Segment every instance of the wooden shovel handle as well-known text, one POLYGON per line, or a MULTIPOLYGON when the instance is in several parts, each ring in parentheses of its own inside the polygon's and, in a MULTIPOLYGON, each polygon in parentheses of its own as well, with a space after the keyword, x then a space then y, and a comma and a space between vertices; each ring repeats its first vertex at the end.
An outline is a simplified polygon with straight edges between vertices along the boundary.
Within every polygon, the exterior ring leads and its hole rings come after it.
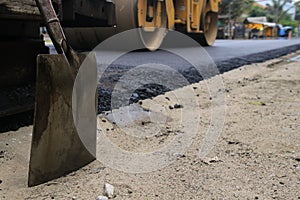
POLYGON ((74 67, 78 69, 80 64, 79 59, 75 51, 71 48, 69 44, 68 44, 59 20, 52 5, 51 0, 36 0, 36 3, 43 18, 46 25, 46 28, 56 50, 59 54, 63 54, 70 65, 72 67, 74 67))

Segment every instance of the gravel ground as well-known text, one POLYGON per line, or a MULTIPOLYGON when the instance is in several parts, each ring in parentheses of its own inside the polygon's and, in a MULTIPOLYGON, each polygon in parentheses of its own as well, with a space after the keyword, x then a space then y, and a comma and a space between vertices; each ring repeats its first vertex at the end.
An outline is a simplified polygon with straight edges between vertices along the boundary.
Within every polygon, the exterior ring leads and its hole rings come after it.
MULTIPOLYGON (((300 79, 299 61, 290 62, 289 58, 300 54, 298 52, 289 55, 262 63, 247 65, 208 80, 208 82, 221 77, 225 87, 218 92, 226 95, 226 114, 222 133, 213 149, 204 157, 199 157, 199 149, 211 124, 213 114, 211 110, 217 108, 221 105, 213 103, 215 96, 211 96, 204 81, 187 86, 132 105, 138 108, 142 108, 139 114, 121 124, 116 123, 112 115, 100 115, 98 122, 98 134, 107 136, 114 144, 130 152, 150 152, 166 146, 175 136, 183 134, 189 134, 189 128, 197 130, 192 143, 185 153, 169 155, 171 163, 163 168, 146 173, 127 173, 121 170, 112 169, 123 166, 117 164, 111 168, 109 164, 95 161, 79 170, 66 176, 32 188, 26 187, 30 142, 32 127, 24 127, 17 131, 0 134, 0 199, 95 199, 100 195, 108 195, 103 188, 106 182, 114 186, 113 199, 300 199, 300 137, 299 133, 300 79), (191 117, 198 112, 202 116, 198 120, 191 117), (196 108, 191 102, 191 98, 199 103, 196 108), (183 113, 188 113, 187 121, 184 121, 183 113), (178 101, 179 96, 183 97, 182 101, 178 101)), ((101 155, 101 141, 98 140, 98 155, 101 155)), ((118 109, 116 113, 122 113, 122 109, 118 109)), ((124 161, 124 165, 129 164, 124 161)))

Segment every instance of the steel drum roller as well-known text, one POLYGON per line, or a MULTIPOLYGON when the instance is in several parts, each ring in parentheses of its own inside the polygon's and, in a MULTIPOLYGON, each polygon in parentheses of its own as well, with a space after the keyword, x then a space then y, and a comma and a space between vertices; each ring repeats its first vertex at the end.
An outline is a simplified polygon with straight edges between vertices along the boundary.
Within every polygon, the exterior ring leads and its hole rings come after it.
MULTIPOLYGON (((96 47, 100 43, 106 39, 118 33, 128 30, 132 29, 139 28, 138 21, 138 3, 142 1, 148 3, 144 0, 117 0, 115 3, 115 9, 116 25, 113 27, 69 27, 63 28, 67 39, 72 47, 77 50, 90 50, 96 47)), ((160 3, 162 4, 162 13, 154 12, 153 18, 156 18, 156 15, 160 15, 161 22, 159 27, 141 27, 138 31, 139 38, 147 49, 151 50, 155 50, 159 48, 167 31, 167 17, 165 9, 164 3, 160 3)), ((156 3, 153 4, 156 6, 156 3)))

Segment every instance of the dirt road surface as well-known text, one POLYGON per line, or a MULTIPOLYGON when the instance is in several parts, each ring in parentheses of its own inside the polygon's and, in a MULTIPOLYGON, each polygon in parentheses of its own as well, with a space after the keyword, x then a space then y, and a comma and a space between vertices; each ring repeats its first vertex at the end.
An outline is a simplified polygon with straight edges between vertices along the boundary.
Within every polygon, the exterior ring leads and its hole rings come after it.
MULTIPOLYGON (((22 128, 17 131, 0 134, 0 199, 95 199, 104 193, 103 186, 108 183, 114 186, 114 199, 300 199, 300 91, 300 61, 290 61, 289 58, 297 56, 300 52, 296 52, 287 56, 261 63, 248 65, 225 73, 211 79, 222 78, 225 87, 218 92, 226 95, 226 101, 224 105, 216 105, 212 103, 215 97, 210 95, 204 81, 149 99, 137 104, 144 111, 151 114, 141 114, 119 126, 112 119, 111 114, 99 116, 99 125, 98 134, 103 134, 119 147, 129 152, 152 152, 165 146, 178 134, 188 135, 188 131, 185 127, 197 128, 196 134, 186 152, 182 154, 170 155, 171 163, 163 168, 145 173, 128 173, 121 170, 113 169, 109 164, 96 161, 66 176, 32 188, 27 188, 27 176, 32 126, 22 128), (213 106, 223 106, 226 110, 224 125, 221 134, 213 148, 205 157, 199 157, 199 149, 211 124, 213 106), (198 107, 191 107, 191 98, 199 103, 198 107), (190 113, 191 118, 187 120, 183 118, 182 113, 190 113), (182 102, 177 102, 179 94, 185 94, 182 102), (201 118, 192 118, 198 111, 201 118), (133 135, 127 134, 129 129, 133 135)), ((122 168, 118 162, 114 168, 122 168)), ((100 156, 102 150, 97 149, 100 156)), ((124 165, 128 164, 124 158, 124 165)), ((97 141, 100 146, 102 141, 97 141)), ((119 109, 116 113, 122 113, 119 109)))

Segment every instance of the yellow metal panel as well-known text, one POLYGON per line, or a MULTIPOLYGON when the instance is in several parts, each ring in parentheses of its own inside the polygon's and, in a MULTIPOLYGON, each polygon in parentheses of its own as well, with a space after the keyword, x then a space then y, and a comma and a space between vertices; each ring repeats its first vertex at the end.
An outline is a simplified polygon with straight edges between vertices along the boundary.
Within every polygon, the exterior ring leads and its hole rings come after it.
POLYGON ((166 0, 165 2, 166 6, 166 10, 168 18, 168 28, 170 29, 174 29, 175 19, 175 12, 174 7, 173 0, 166 0))
POLYGON ((147 2, 147 0, 138 0, 138 26, 144 28, 144 30, 149 31, 154 31, 156 27, 161 27, 162 21, 162 12, 163 6, 161 1, 157 1, 156 4, 152 5, 148 5, 147 2), (153 19, 150 21, 147 20, 147 16, 153 19))
POLYGON ((144 27, 145 25, 145 21, 147 13, 147 1, 143 0, 138 0, 138 26, 140 27, 144 27))
POLYGON ((204 4, 204 0, 192 0, 192 10, 191 17, 192 19, 191 24, 191 28, 196 31, 200 31, 200 22, 202 13, 202 9, 204 4))
POLYGON ((161 22, 162 8, 162 2, 160 1, 157 2, 156 15, 155 21, 154 23, 150 23, 152 24, 156 27, 160 27, 161 26, 161 22))
POLYGON ((209 1, 210 9, 212 12, 218 12, 219 10, 219 6, 218 6, 221 1, 222 0, 211 0, 209 1))
POLYGON ((175 6, 176 4, 175 11, 176 15, 175 18, 179 21, 177 22, 186 23, 187 19, 187 1, 185 0, 175 0, 175 6))

